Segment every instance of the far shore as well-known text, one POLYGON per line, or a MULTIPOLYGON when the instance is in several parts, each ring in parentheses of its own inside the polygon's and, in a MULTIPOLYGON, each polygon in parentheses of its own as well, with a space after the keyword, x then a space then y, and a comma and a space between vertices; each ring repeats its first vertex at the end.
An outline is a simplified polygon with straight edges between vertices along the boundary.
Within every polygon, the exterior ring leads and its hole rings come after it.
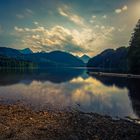
POLYGON ((138 140, 140 135, 140 124, 133 122, 135 121, 130 121, 121 119, 115 120, 108 116, 102 116, 98 114, 94 113, 85 113, 77 111, 69 111, 71 112, 63 111, 35 111, 31 109, 31 108, 24 105, 18 104, 12 104, 8 105, 0 104, 0 140, 25 140, 29 139, 38 140, 138 140))
POLYGON ((127 73, 129 74, 123 73, 118 73, 104 72, 88 72, 89 74, 94 75, 107 76, 116 77, 129 78, 140 78, 140 75, 131 74, 127 73))

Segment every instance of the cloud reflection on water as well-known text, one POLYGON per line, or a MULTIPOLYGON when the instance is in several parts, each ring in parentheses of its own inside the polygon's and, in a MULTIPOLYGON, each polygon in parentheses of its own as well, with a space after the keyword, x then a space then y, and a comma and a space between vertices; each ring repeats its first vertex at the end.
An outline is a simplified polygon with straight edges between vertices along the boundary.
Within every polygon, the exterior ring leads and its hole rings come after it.
POLYGON ((83 111, 88 112, 94 112, 102 114, 104 114, 112 116, 117 116, 121 117, 128 116, 135 118, 137 117, 133 110, 132 106, 131 101, 128 95, 129 92, 127 88, 119 88, 114 85, 112 86, 107 86, 98 80, 92 77, 89 77, 85 79, 81 78, 83 77, 79 77, 71 80, 67 82, 59 83, 53 83, 48 81, 44 82, 37 81, 35 80, 30 83, 32 84, 27 85, 20 83, 14 85, 8 86, 2 86, 0 89, 0 97, 7 99, 16 100, 23 100, 39 108, 41 108, 48 104, 56 108, 66 108, 70 106, 75 107, 83 111), (79 106, 76 105, 78 104, 79 106))

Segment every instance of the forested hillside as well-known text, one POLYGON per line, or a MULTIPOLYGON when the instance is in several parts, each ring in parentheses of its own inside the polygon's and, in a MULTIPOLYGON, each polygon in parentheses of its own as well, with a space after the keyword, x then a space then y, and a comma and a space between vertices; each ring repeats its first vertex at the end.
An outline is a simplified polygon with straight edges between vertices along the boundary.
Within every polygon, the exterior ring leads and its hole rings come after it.
POLYGON ((33 68, 37 67, 37 64, 34 63, 29 61, 18 60, 15 58, 9 58, 4 56, 0 56, 0 68, 33 68))
POLYGON ((87 65, 88 67, 92 67, 96 68, 100 71, 104 71, 117 72, 126 72, 128 68, 126 67, 128 67, 127 62, 127 58, 128 48, 122 47, 115 50, 111 49, 108 49, 104 51, 100 54, 90 59, 87 65))
POLYGON ((129 50, 128 54, 129 64, 129 68, 131 73, 136 73, 140 74, 140 20, 139 20, 134 30, 134 34, 133 32, 130 42, 129 50))

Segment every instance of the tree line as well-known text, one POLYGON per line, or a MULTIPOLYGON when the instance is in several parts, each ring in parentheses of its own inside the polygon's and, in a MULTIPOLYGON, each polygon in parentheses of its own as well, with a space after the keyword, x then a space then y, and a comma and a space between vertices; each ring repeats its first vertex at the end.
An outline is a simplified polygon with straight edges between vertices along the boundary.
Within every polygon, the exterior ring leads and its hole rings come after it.
POLYGON ((128 57, 129 69, 131 73, 133 73, 140 74, 140 18, 135 28, 133 33, 132 34, 132 35, 129 45, 128 57))
POLYGON ((22 69, 27 68, 33 68, 37 67, 37 64, 34 63, 29 61, 19 60, 18 60, 14 58, 9 58, 4 56, 0 56, 0 68, 24 68, 22 69))

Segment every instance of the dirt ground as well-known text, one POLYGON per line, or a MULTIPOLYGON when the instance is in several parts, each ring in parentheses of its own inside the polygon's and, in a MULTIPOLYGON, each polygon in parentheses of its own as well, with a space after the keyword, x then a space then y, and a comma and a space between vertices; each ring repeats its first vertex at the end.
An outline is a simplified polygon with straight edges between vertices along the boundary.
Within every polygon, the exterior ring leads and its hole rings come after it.
POLYGON ((140 138, 140 125, 126 120, 114 120, 111 118, 106 116, 102 116, 97 114, 91 113, 74 112, 58 111, 35 111, 28 107, 26 107, 22 105, 14 104, 16 105, 0 105, 0 140, 139 140, 140 138))

